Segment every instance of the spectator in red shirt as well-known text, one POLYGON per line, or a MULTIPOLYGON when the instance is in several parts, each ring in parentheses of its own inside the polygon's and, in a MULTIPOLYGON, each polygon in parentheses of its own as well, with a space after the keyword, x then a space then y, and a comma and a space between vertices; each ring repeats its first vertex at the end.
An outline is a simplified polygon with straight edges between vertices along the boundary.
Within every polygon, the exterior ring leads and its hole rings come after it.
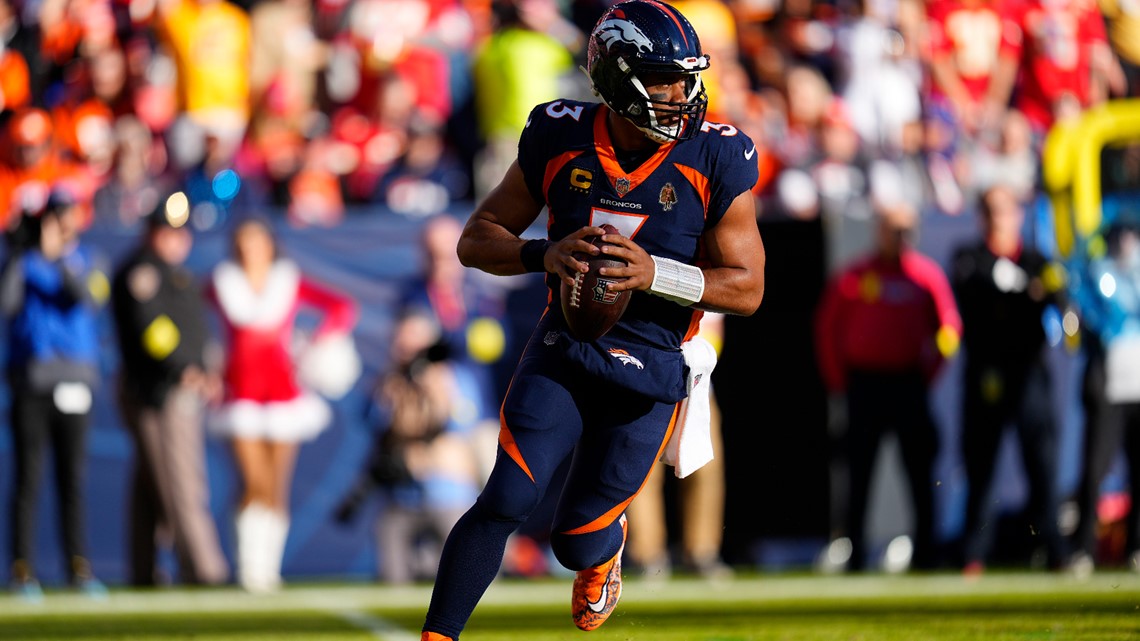
POLYGON ((928 7, 928 30, 931 77, 930 98, 935 102, 948 102, 960 124, 969 135, 996 125, 1007 106, 1012 88, 1016 79, 1021 32, 1009 11, 996 0, 934 0, 928 7))
POLYGON ((15 31, 14 22, 14 10, 5 2, 0 2, 0 112, 17 109, 26 106, 30 99, 30 77, 28 65, 22 54, 18 51, 10 48, 7 33, 15 31))
POLYGON ((12 216, 24 210, 37 211, 45 205, 52 185, 60 183, 73 190, 77 182, 77 168, 60 154, 56 143, 53 124, 48 113, 40 108, 26 108, 16 112, 8 122, 0 154, 5 155, 0 162, 0 223, 7 224, 12 216))
POLYGON ((1039 136, 1043 137, 1055 119, 1076 116, 1084 109, 1103 101, 1106 95, 1104 63, 1111 60, 1104 22, 1095 0, 1026 0, 1016 6, 1012 13, 1021 34, 1009 51, 1020 56, 1022 72, 1019 77, 1014 105, 1024 113, 1039 136))
POLYGON ((915 517, 914 566, 927 568, 935 566, 932 468, 938 448, 937 434, 926 393, 945 358, 956 351, 962 325, 949 283, 940 266, 909 246, 918 215, 908 205, 876 203, 879 227, 876 252, 843 270, 826 290, 817 317, 816 337, 821 374, 831 394, 845 396, 847 411, 846 454, 850 472, 847 527, 853 550, 847 566, 852 571, 866 567, 866 545, 864 530, 870 484, 881 437, 891 428, 898 436, 909 481, 915 517))

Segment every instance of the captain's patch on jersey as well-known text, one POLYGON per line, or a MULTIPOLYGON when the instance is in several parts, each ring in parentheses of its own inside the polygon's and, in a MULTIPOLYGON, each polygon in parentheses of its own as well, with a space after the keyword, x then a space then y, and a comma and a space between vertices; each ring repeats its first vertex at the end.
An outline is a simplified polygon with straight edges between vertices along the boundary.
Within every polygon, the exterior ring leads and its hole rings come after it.
POLYGON ((588 170, 579 168, 572 169, 569 177, 569 181, 572 189, 584 193, 588 193, 592 184, 593 178, 593 174, 588 170))

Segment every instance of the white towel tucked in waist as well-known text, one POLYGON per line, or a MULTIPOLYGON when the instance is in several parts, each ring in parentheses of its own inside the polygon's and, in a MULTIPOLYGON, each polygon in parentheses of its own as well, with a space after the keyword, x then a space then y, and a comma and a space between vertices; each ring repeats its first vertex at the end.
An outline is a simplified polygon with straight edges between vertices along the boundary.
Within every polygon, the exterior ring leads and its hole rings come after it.
POLYGON ((681 401, 677 421, 670 439, 661 457, 663 462, 674 467, 675 476, 684 478, 713 459, 713 446, 711 436, 710 394, 711 374, 717 362, 717 355, 712 345, 701 337, 694 337, 682 345, 682 352, 689 370, 687 382, 688 397, 681 401))

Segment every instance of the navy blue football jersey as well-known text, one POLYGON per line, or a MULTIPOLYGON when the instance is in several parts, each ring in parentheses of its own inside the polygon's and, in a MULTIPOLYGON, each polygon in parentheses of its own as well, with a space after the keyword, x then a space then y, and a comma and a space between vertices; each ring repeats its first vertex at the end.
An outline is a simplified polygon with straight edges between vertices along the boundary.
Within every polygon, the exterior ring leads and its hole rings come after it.
MULTIPOLYGON (((754 142, 734 126, 705 121, 699 134, 689 140, 664 144, 636 170, 627 173, 619 164, 606 125, 608 109, 601 104, 561 100, 535 106, 520 139, 518 160, 529 190, 537 202, 546 204, 549 214, 548 237, 556 241, 586 225, 611 224, 650 254, 696 265, 705 265, 705 251, 700 239, 703 232, 718 223, 737 196, 752 189, 758 177, 754 142)), ((621 320, 600 342, 607 351, 639 345, 668 353, 669 360, 679 358, 679 345, 696 331, 702 313, 646 292, 635 291, 621 320)), ((547 283, 554 301, 559 300, 559 278, 548 274, 547 283)), ((560 306, 552 303, 546 320, 563 325, 560 306)))

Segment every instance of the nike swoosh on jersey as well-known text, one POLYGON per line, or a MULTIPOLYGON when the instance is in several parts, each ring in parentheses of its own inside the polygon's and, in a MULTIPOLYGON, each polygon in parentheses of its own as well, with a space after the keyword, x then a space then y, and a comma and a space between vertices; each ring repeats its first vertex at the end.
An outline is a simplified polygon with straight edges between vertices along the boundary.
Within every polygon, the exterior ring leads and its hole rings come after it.
POLYGON ((755 144, 750 150, 744 153, 744 158, 745 156, 746 160, 751 160, 754 155, 756 151, 756 149, 755 144))
POLYGON ((608 576, 606 582, 602 589, 598 602, 587 601, 588 608, 595 613, 601 613, 605 608, 607 600, 609 583, 608 576))

